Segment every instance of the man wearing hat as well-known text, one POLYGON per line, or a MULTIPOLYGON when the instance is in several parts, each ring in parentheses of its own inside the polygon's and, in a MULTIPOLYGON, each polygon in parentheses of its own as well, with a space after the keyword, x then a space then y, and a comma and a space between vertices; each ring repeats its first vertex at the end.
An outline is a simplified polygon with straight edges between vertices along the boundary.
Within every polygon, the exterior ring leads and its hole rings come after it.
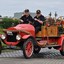
POLYGON ((43 25, 43 21, 45 21, 45 17, 42 15, 40 10, 37 10, 36 12, 36 16, 34 18, 35 21, 34 24, 36 30, 35 30, 37 34, 41 29, 41 25, 43 25))
POLYGON ((24 12, 23 16, 20 18, 22 20, 20 22, 24 24, 26 24, 30 23, 30 24, 34 21, 31 15, 30 14, 29 9, 25 9, 24 12))

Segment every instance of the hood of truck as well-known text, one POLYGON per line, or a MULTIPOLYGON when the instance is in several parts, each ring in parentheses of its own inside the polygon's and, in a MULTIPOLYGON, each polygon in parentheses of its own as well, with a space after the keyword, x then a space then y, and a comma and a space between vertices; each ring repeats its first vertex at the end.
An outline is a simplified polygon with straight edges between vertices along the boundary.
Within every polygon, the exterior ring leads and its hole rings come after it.
POLYGON ((24 32, 28 34, 30 33, 31 34, 34 36, 35 36, 35 29, 33 25, 27 24, 18 24, 17 26, 11 27, 7 29, 3 30, 6 31, 15 31, 16 32, 17 31, 24 32))

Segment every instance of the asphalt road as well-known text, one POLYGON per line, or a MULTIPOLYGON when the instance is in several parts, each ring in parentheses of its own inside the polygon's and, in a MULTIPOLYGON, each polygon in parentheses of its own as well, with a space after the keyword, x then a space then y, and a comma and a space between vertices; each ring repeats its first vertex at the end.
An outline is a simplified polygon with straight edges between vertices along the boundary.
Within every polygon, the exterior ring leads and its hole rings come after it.
POLYGON ((0 64, 64 64, 64 57, 62 56, 61 56, 60 52, 54 49, 48 50, 50 49, 44 48, 46 49, 42 49, 39 54, 35 55, 32 55, 34 56, 30 59, 25 59, 23 56, 22 51, 18 50, 20 51, 14 51, 2 53, 0 56, 0 64))

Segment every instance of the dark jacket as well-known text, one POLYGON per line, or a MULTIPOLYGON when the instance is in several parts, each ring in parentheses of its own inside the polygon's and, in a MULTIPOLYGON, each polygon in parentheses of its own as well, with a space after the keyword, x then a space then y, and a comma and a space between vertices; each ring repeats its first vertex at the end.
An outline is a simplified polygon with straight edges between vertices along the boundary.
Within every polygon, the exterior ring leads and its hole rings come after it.
POLYGON ((30 22, 28 21, 33 22, 33 19, 31 15, 30 14, 27 18, 26 15, 23 16, 19 19, 21 19, 25 22, 22 23, 27 24, 29 23, 30 22))
MULTIPOLYGON (((42 22, 46 20, 44 16, 42 15, 38 16, 40 17, 35 16, 34 18, 35 18, 42 21, 42 22)), ((34 23, 35 27, 40 26, 40 28, 42 24, 36 21, 34 23)))

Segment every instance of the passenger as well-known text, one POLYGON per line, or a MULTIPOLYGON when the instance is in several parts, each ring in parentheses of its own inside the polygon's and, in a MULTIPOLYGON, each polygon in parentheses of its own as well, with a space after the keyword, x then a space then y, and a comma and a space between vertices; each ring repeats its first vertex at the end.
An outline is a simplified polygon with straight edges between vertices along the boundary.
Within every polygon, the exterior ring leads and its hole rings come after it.
POLYGON ((29 9, 25 9, 24 12, 23 16, 19 19, 21 19, 21 23, 26 24, 30 24, 34 21, 31 15, 30 14, 29 9))
POLYGON ((41 32, 41 27, 44 23, 45 19, 46 18, 42 15, 40 10, 37 10, 36 12, 36 16, 34 17, 35 23, 34 21, 35 31, 37 34, 40 30, 41 32))

